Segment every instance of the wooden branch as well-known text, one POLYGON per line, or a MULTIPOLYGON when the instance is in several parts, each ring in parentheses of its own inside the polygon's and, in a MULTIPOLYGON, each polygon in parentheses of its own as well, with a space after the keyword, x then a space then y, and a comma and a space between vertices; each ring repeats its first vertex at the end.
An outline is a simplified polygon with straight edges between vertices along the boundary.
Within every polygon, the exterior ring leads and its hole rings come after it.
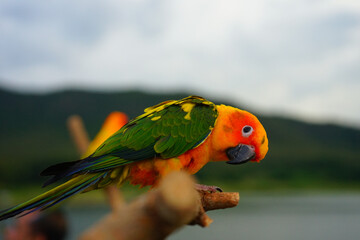
POLYGON ((240 199, 239 193, 235 192, 217 192, 215 193, 203 192, 202 191, 201 196, 202 205, 205 211, 229 208, 237 206, 238 203, 240 199))
POLYGON ((158 188, 147 193, 141 196, 128 205, 123 205, 118 210, 107 215, 84 233, 79 239, 82 240, 93 240, 97 239, 114 240, 133 240, 144 239, 153 240, 164 239, 177 229, 189 223, 207 227, 212 221, 206 214, 204 209, 209 210, 219 209, 237 206, 239 198, 238 193, 219 193, 197 192, 194 187, 195 181, 191 176, 184 172, 174 172, 161 181, 158 188))
POLYGON ((83 234, 80 238, 82 240, 105 239, 105 240, 146 239, 163 239, 179 227, 189 222, 198 215, 200 205, 200 201, 198 193, 194 188, 194 179, 187 174, 182 172, 176 172, 169 175, 160 183, 158 188, 141 196, 126 207, 124 206, 120 211, 109 214, 83 234))
POLYGON ((230 208, 237 206, 240 199, 239 193, 235 192, 220 192, 212 193, 204 191, 199 191, 199 193, 201 201, 201 207, 200 211, 198 215, 193 221, 188 224, 193 225, 198 225, 202 227, 206 227, 210 225, 213 221, 205 212, 211 210, 230 208))
POLYGON ((67 123, 68 129, 75 145, 80 155, 84 154, 87 150, 90 142, 89 139, 87 132, 85 128, 81 117, 77 115, 73 115, 68 118, 67 123))

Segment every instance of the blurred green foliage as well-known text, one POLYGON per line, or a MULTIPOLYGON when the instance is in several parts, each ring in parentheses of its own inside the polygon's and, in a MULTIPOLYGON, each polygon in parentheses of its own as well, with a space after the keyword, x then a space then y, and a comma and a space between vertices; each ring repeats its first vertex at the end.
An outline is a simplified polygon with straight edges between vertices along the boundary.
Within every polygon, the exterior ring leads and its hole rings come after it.
MULTIPOLYGON (((73 114, 78 114, 83 118, 90 137, 94 137, 108 114, 115 110, 125 112, 131 118, 141 114, 144 108, 168 99, 179 99, 190 94, 152 94, 135 91, 119 92, 102 92, 68 91, 39 95, 14 93, 0 89, 0 188, 11 186, 23 186, 39 184, 45 180, 39 176, 39 172, 50 165, 59 162, 76 160, 78 156, 70 139, 66 127, 66 119, 73 114)), ((279 117, 263 116, 257 114, 268 133, 270 150, 266 158, 260 164, 250 163, 238 166, 229 165, 224 163, 210 163, 197 174, 201 182, 221 183, 238 186, 249 189, 258 188, 266 189, 279 187, 284 188, 300 187, 305 188, 360 188, 360 130, 341 126, 313 124, 279 117)), ((228 102, 227 104, 250 110, 243 106, 228 102)), ((224 101, 214 101, 219 104, 224 101)))

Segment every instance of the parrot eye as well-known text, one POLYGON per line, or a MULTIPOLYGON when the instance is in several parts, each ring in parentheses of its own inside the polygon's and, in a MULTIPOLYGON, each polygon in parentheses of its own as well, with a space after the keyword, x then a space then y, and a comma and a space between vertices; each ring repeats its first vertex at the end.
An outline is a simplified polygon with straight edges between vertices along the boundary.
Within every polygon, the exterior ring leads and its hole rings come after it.
POLYGON ((252 127, 247 125, 248 126, 244 126, 242 130, 242 133, 243 137, 248 137, 252 134, 253 130, 253 129, 252 127))

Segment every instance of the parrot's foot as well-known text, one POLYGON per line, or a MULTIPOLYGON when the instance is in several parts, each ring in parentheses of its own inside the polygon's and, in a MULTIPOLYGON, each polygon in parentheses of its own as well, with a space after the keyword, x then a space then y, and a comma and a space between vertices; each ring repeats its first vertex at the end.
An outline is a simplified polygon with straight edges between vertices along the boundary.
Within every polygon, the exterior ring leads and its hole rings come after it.
POLYGON ((223 190, 219 187, 215 186, 211 186, 199 184, 195 184, 195 189, 199 191, 204 191, 213 193, 218 192, 223 192, 223 190))

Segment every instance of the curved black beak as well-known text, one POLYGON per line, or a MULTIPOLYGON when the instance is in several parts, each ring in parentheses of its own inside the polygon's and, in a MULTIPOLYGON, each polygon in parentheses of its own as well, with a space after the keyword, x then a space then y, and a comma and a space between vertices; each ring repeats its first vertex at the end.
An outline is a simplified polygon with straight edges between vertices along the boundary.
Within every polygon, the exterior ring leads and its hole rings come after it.
POLYGON ((227 155, 230 160, 225 163, 234 164, 241 164, 245 163, 254 158, 255 158, 255 149, 253 146, 242 144, 240 144, 235 147, 230 148, 226 150, 227 155))

